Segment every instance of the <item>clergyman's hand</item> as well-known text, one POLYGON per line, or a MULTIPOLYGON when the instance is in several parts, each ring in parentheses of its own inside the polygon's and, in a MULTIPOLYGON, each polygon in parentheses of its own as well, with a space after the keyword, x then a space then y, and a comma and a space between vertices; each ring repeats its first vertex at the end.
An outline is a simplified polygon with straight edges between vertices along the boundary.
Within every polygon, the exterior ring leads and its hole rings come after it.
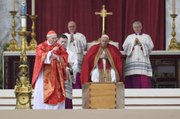
POLYGON ((52 51, 53 52, 57 50, 58 50, 59 46, 58 48, 57 46, 53 48, 52 51))
POLYGON ((135 45, 137 45, 141 46, 141 43, 137 37, 135 40, 135 45))
POLYGON ((101 59, 106 59, 107 57, 106 53, 102 53, 100 56, 101 59))
POLYGON ((59 59, 58 55, 57 55, 53 53, 52 52, 51 59, 52 60, 56 60, 60 62, 60 59, 59 59))

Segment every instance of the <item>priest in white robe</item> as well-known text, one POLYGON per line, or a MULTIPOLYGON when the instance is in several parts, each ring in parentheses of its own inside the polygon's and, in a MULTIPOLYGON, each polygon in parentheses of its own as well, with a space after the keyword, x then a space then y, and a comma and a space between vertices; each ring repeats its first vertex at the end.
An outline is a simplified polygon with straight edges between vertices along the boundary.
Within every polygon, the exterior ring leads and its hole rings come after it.
POLYGON ((150 88, 151 86, 152 69, 149 57, 150 53, 154 46, 152 40, 150 36, 146 34, 141 32, 142 28, 142 23, 139 21, 135 21, 133 24, 133 29, 135 33, 127 36, 123 45, 123 49, 124 49, 126 55, 125 74, 125 87, 128 88, 150 88))
POLYGON ((74 80, 75 84, 74 82, 73 87, 75 89, 79 89, 81 88, 80 77, 81 68, 83 56, 83 53, 86 49, 86 38, 82 33, 76 32, 76 23, 74 21, 70 21, 68 24, 68 28, 69 32, 68 33, 64 33, 64 35, 66 35, 68 37, 67 48, 68 51, 72 51, 76 56, 78 59, 78 69, 75 81, 74 80))
POLYGON ((65 82, 66 95, 65 104, 65 108, 68 109, 73 109, 72 98, 72 84, 73 84, 75 80, 74 80, 76 77, 77 72, 78 74, 77 70, 78 72, 77 68, 78 70, 78 61, 76 55, 71 51, 67 49, 66 49, 67 45, 67 43, 68 39, 66 35, 61 35, 58 39, 57 43, 61 44, 64 48, 65 48, 68 54, 68 67, 67 65, 66 70, 67 80, 65 82))

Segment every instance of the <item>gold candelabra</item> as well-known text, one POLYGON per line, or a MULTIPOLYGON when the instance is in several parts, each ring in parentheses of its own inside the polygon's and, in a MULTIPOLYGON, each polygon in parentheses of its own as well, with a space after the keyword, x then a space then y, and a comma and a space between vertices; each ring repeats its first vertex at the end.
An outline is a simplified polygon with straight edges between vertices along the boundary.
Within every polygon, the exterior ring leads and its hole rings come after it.
POLYGON ((19 67, 20 71, 18 77, 17 81, 16 79, 16 84, 14 90, 15 88, 16 101, 16 109, 29 109, 33 108, 31 106, 32 87, 29 81, 28 74, 27 56, 26 53, 26 38, 29 34, 31 32, 26 31, 26 28, 22 28, 20 32, 19 33, 20 36, 22 36, 21 52, 20 59, 20 65, 19 67))
POLYGON ((172 33, 171 31, 172 38, 170 42, 170 44, 168 50, 180 50, 180 44, 178 43, 177 42, 176 37, 175 39, 176 34, 175 27, 175 19, 177 16, 177 14, 172 14, 170 15, 172 18, 172 33))
POLYGON ((11 32, 12 38, 9 43, 7 49, 9 51, 15 51, 19 50, 18 45, 18 43, 15 38, 16 34, 15 27, 16 27, 15 20, 15 16, 17 12, 18 11, 10 11, 10 13, 12 16, 12 34, 11 32))
POLYGON ((31 18, 32 24, 32 28, 31 26, 32 30, 31 35, 32 38, 30 42, 29 49, 30 50, 35 50, 37 45, 36 37, 35 28, 35 19, 39 16, 35 15, 27 15, 31 18))
MULTIPOLYGON (((10 11, 10 12, 12 16, 12 31, 11 36, 12 34, 12 39, 10 41, 7 45, 8 45, 7 50, 10 51, 18 51, 22 49, 22 41, 21 39, 21 43, 20 47, 18 47, 18 43, 16 39, 15 38, 16 34, 15 29, 15 16, 17 12, 18 11, 10 11)), ((28 43, 26 39, 24 41, 24 48, 27 50, 35 50, 37 45, 36 37, 35 28, 35 20, 37 17, 37 15, 28 15, 31 19, 32 23, 32 27, 30 28, 32 28, 31 37, 32 38, 28 47, 28 43)), ((26 31, 26 27, 24 27, 23 26, 22 31, 26 31)), ((25 18, 27 16, 21 16, 25 18)))

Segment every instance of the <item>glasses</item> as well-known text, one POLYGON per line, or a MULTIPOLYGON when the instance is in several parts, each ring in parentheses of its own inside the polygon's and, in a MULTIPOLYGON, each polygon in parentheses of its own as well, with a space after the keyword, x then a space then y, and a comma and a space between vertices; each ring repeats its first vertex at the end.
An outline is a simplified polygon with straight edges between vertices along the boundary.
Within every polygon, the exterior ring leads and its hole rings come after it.
POLYGON ((57 38, 58 37, 53 37, 50 39, 56 40, 57 38))

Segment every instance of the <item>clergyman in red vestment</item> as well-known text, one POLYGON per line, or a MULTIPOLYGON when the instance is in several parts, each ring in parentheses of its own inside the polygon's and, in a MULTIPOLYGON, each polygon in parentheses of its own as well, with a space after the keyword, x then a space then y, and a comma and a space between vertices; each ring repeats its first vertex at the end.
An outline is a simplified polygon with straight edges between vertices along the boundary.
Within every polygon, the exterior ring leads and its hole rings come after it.
POLYGON ((122 56, 119 50, 114 46, 108 43, 109 41, 109 36, 105 34, 104 34, 101 36, 100 43, 91 47, 84 57, 83 60, 81 74, 81 83, 84 84, 87 82, 121 82, 122 80, 122 56))
POLYGON ((33 109, 64 109, 65 107, 65 89, 64 82, 66 79, 66 71, 65 71, 67 64, 68 55, 63 46, 56 43, 57 39, 57 34, 53 31, 52 30, 47 33, 47 40, 38 45, 36 49, 36 55, 34 68, 32 81, 32 85, 34 89, 34 104, 33 109))

